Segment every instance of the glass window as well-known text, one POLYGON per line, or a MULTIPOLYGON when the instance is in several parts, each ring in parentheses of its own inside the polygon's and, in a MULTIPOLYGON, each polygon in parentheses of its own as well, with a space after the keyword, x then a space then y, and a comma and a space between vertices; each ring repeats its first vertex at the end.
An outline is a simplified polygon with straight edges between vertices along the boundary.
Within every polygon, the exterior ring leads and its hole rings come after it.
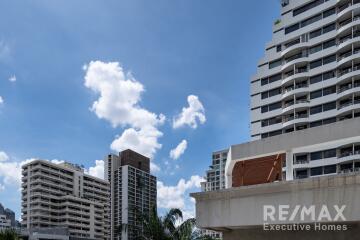
POLYGON ((310 69, 312 69, 318 67, 322 65, 322 59, 317 60, 312 62, 310 62, 310 69))
POLYGON ((322 30, 323 34, 324 34, 331 31, 336 29, 336 27, 335 23, 331 24, 330 24, 324 27, 323 28, 323 32, 322 30))
POLYGON ((327 111, 331 110, 336 109, 336 102, 335 101, 333 102, 327 103, 323 105, 323 111, 327 111))
POLYGON ((261 94, 261 98, 264 99, 268 98, 268 92, 267 91, 262 93, 261 94))
POLYGON ((277 48, 277 52, 280 52, 282 49, 281 45, 277 45, 276 50, 277 48))
POLYGON ((330 166, 325 166, 324 169, 324 174, 327 174, 336 173, 336 165, 328 165, 330 166))
POLYGON ((323 80, 331 79, 331 78, 335 77, 335 72, 334 71, 330 71, 323 74, 323 80))
POLYGON ((310 154, 310 159, 311 161, 316 160, 322 159, 322 151, 317 151, 319 152, 314 152, 310 154))
POLYGON ((310 93, 310 99, 315 99, 321 97, 322 97, 322 90, 316 90, 318 91, 314 91, 310 93))
POLYGON ((269 107, 269 111, 275 110, 281 108, 282 104, 281 106, 281 102, 277 102, 277 103, 270 104, 269 107))
POLYGON ((330 87, 324 88, 323 91, 323 96, 324 96, 336 93, 336 86, 332 86, 330 87))
POLYGON ((269 63, 269 69, 270 69, 280 66, 282 64, 282 60, 280 59, 269 63))
POLYGON ((323 65, 336 61, 336 55, 334 54, 335 55, 331 55, 327 57, 323 58, 323 65))
POLYGON ((311 176, 315 176, 322 175, 322 167, 314 167, 316 168, 311 168, 310 171, 311 176))
POLYGON ((316 0, 314 1, 313 1, 301 7, 294 10, 293 11, 293 16, 296 16, 313 8, 323 3, 325 1, 323 0, 316 0))
POLYGON ((323 158, 329 158, 336 157, 336 149, 331 149, 329 150, 325 150, 323 153, 323 158))
POLYGON ((261 109, 262 114, 263 113, 268 112, 268 106, 266 105, 267 106, 262 106, 261 109))
POLYGON ((313 47, 312 46, 309 50, 309 54, 313 54, 322 50, 322 44, 318 44, 320 45, 317 45, 313 47))
POLYGON ((270 76, 269 79, 269 83, 275 82, 276 81, 281 80, 281 74, 277 74, 277 75, 270 76))
POLYGON ((323 12, 323 18, 325 18, 332 15, 336 13, 336 9, 334 8, 332 8, 328 10, 323 12))
POLYGON ((322 125, 322 121, 321 120, 319 121, 311 122, 310 124, 310 128, 320 126, 322 125))
POLYGON ((322 75, 320 74, 312 77, 310 77, 310 84, 314 84, 322 81, 322 75))
POLYGON ((330 40, 326 42, 323 43, 323 49, 327 49, 328 48, 336 45, 336 41, 337 40, 334 39, 330 40))
POLYGON ((265 79, 261 79, 261 84, 262 86, 268 84, 268 78, 263 78, 265 79))
POLYGON ((276 130, 278 131, 269 132, 269 136, 272 137, 270 136, 274 136, 282 134, 282 130, 276 130))
POLYGON ((285 34, 288 34, 299 29, 300 28, 300 24, 298 23, 295 24, 289 27, 285 28, 285 34))
POLYGON ((332 118, 324 119, 323 121, 323 125, 324 125, 336 122, 336 117, 334 117, 332 118))
POLYGON ((317 14, 319 15, 316 15, 301 22, 301 27, 304 27, 313 23, 322 19, 322 14, 317 14))
POLYGON ((322 29, 320 29, 310 32, 310 39, 320 36, 322 32, 322 29))
POLYGON ((270 90, 269 93, 269 97, 270 97, 281 94, 281 88, 275 88, 277 89, 270 90))
POLYGON ((320 106, 311 107, 310 110, 310 115, 317 114, 317 113, 321 113, 322 111, 322 105, 318 105, 320 106))

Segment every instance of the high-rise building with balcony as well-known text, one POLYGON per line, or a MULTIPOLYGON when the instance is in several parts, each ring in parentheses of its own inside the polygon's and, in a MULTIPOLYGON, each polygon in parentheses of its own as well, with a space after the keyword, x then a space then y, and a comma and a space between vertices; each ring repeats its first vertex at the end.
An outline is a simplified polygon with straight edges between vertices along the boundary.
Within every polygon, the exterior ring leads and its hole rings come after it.
MULTIPOLYGON (((351 238, 359 232, 358 224, 360 217, 360 213, 355 211, 356 207, 352 205, 355 189, 359 184, 353 180, 359 177, 360 167, 360 6, 360 0, 281 0, 281 17, 274 22, 272 39, 266 46, 265 56, 259 62, 257 72, 251 81, 251 135, 252 141, 230 146, 225 167, 226 190, 196 193, 192 195, 196 200, 196 213, 197 223, 200 228, 222 232, 224 240, 241 239, 304 239, 310 236, 314 239, 332 239, 351 238), (286 204, 290 206, 323 204, 334 205, 333 198, 337 204, 347 205, 349 218, 341 223, 348 224, 354 232, 334 232, 328 233, 314 231, 263 231, 264 217, 263 206, 268 205, 286 204)), ((293 224, 296 220, 284 224, 293 224)))
POLYGON ((301 1, 292 0, 284 1, 280 19, 275 21, 273 29, 273 38, 266 46, 265 56, 259 62, 257 72, 251 82, 251 135, 253 140, 259 139, 319 126, 360 116, 360 0, 310 0, 301 1))
MULTIPOLYGON (((272 39, 266 46, 265 56, 259 62, 257 72, 251 82, 251 134, 252 140, 256 140, 289 133, 297 134, 296 132, 360 116, 360 0, 312 0, 302 1, 290 0, 282 2, 281 17, 274 22, 272 39)), ((301 178, 356 170, 360 168, 360 163, 346 161, 349 155, 360 155, 360 143, 356 140, 342 140, 332 144, 326 143, 300 150, 294 149, 291 152, 293 159, 293 166, 289 166, 287 175, 284 162, 284 178, 288 179, 301 178), (320 159, 324 164, 311 164, 320 159), (337 162, 323 160, 337 158, 337 162)))
POLYGON ((63 227, 67 228, 71 237, 75 239, 109 239, 110 224, 109 219, 109 183, 103 180, 84 173, 84 169, 80 166, 64 162, 64 163, 57 164, 42 160, 35 160, 22 166, 22 227, 31 231, 38 229, 47 229, 63 227))
POLYGON ((110 182, 111 194, 110 192, 111 212, 111 239, 126 240, 137 240, 143 229, 141 217, 148 216, 152 208, 156 206, 157 191, 156 186, 156 177, 150 174, 150 159, 138 153, 128 149, 121 152, 117 155, 111 154, 104 159, 105 165, 104 169, 105 173, 105 179, 110 182))

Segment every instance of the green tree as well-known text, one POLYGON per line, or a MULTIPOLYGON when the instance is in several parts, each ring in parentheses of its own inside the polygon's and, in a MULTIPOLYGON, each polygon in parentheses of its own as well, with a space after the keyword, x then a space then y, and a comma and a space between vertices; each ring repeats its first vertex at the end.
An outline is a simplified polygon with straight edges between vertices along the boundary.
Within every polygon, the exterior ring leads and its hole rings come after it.
POLYGON ((0 240, 18 240, 19 238, 18 234, 12 229, 6 229, 4 230, 0 230, 0 240))

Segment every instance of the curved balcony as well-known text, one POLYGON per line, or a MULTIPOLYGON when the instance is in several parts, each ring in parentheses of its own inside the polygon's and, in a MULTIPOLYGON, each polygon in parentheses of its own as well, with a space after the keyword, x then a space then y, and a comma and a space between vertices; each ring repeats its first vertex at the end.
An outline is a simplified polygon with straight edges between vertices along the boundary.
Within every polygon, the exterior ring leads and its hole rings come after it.
POLYGON ((291 53, 295 50, 303 49, 308 47, 309 46, 309 42, 301 42, 297 43, 288 47, 281 52, 281 56, 283 56, 283 57, 290 54, 291 53))
POLYGON ((355 101, 350 101, 350 102, 339 105, 337 109, 338 111, 338 115, 342 114, 350 110, 352 110, 358 108, 360 104, 360 100, 353 100, 355 101))
POLYGON ((286 60, 286 62, 281 68, 282 72, 283 71, 291 67, 295 64, 308 62, 308 57, 309 56, 300 54, 299 56, 295 56, 295 57, 288 60, 286 60))
POLYGON ((351 28, 356 25, 360 23, 360 16, 356 16, 352 19, 347 19, 349 20, 345 22, 338 28, 337 33, 338 34, 339 34, 350 28, 351 28))
POLYGON ((356 59, 360 58, 360 51, 358 50, 357 50, 352 53, 353 52, 350 52, 342 56, 338 59, 338 64, 337 62, 338 67, 346 63, 355 59, 356 59))
POLYGON ((338 72, 337 76, 338 78, 338 82, 341 82, 342 81, 358 75, 360 75, 360 68, 356 67, 355 66, 352 70, 351 68, 351 67, 349 68, 338 72))
POLYGON ((338 158, 339 162, 343 162, 352 161, 358 159, 360 159, 360 151, 348 151, 350 152, 346 152, 339 155, 338 158))
POLYGON ((282 85, 290 81, 297 79, 304 78, 304 79, 308 77, 309 77, 309 75, 308 71, 297 71, 297 72, 289 74, 283 79, 281 83, 282 85))
POLYGON ((349 84, 345 86, 340 88, 337 92, 338 96, 337 98, 339 99, 345 96, 359 91, 360 89, 360 83, 355 83, 354 85, 351 83, 349 83, 349 84))
POLYGON ((297 115, 293 116, 285 117, 283 121, 283 127, 287 127, 294 124, 303 123, 307 123, 308 121, 308 115, 306 114, 300 114, 302 115, 297 115))
POLYGON ((300 86, 291 87, 287 89, 285 89, 283 95, 282 94, 282 99, 284 99, 292 95, 298 94, 299 93, 308 92, 308 85, 298 85, 300 86))
POLYGON ((360 7, 360 3, 354 3, 356 4, 349 3, 345 5, 342 5, 344 6, 340 9, 339 9, 337 14, 338 18, 339 18, 344 15, 350 12, 355 9, 360 7))

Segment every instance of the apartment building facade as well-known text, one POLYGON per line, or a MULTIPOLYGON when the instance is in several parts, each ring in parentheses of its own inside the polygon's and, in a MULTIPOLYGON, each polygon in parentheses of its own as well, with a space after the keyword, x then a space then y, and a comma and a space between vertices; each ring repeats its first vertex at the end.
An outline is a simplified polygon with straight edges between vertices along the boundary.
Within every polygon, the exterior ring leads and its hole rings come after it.
MULTIPOLYGON (((281 18, 274 22, 272 39, 266 46, 265 56, 259 62, 256 74, 251 80, 251 142, 230 146, 225 169, 226 190, 193 194, 196 199, 196 214, 200 227, 209 230, 222 231, 224 239, 253 239, 277 239, 281 238, 308 239, 306 233, 287 234, 283 232, 276 234, 267 234, 262 231, 262 208, 264 204, 275 204, 287 198, 291 204, 295 200, 302 204, 312 202, 316 204, 319 191, 330 197, 333 193, 331 186, 318 184, 323 180, 331 185, 333 179, 356 178, 360 171, 360 5, 360 0, 282 0, 281 18), (314 188, 308 199, 303 198, 302 192, 295 187, 312 183, 314 188), (284 191, 284 186, 289 186, 287 195, 276 198, 278 192, 284 191), (274 183, 279 181, 305 179, 292 182, 274 183), (268 187, 263 183, 272 183, 268 187)), ((351 189, 342 195, 340 186, 338 195, 349 205, 352 200, 351 189)), ((323 235, 315 239, 326 239, 330 236, 323 235)), ((360 217, 357 213, 354 218, 357 222, 360 217)), ((354 228, 357 233, 359 228, 354 228)))
MULTIPOLYGON (((281 18, 275 21, 273 29, 273 39, 266 47, 265 56, 260 60, 257 71, 251 82, 251 135, 253 141, 279 135, 300 131, 349 119, 360 117, 360 0, 323 0, 301 1, 290 0, 282 2, 281 18)), ((295 168, 292 174, 286 173, 285 162, 284 163, 283 179, 289 180, 308 177, 354 171, 358 171, 360 166, 358 161, 360 150, 360 142, 340 140, 332 145, 326 145, 310 146, 305 150, 291 152, 295 168), (330 161, 326 159, 336 159, 336 161, 330 161), (355 160, 349 162, 349 158, 355 160)))
POLYGON ((299 1, 284 1, 281 13, 281 18, 274 23, 272 41, 266 45, 265 56, 260 60, 257 71, 251 82, 251 137, 255 140, 304 129, 360 116, 360 0, 323 0, 299 1))
POLYGON ((111 194, 110 192, 111 212, 111 239, 134 240, 143 232, 143 226, 140 217, 149 215, 152 208, 156 206, 157 191, 156 186, 156 177, 150 174, 150 159, 138 153, 128 149, 121 152, 117 155, 111 154, 107 156, 104 161, 105 163, 105 179, 110 182, 111 194))
POLYGON ((109 183, 103 180, 89 175, 85 173, 82 167, 67 162, 56 164, 48 161, 40 160, 36 160, 22 166, 22 227, 31 231, 35 229, 47 229, 63 227, 67 228, 71 238, 78 239, 109 239, 110 221, 108 216, 110 208, 108 200, 109 198, 109 183))

